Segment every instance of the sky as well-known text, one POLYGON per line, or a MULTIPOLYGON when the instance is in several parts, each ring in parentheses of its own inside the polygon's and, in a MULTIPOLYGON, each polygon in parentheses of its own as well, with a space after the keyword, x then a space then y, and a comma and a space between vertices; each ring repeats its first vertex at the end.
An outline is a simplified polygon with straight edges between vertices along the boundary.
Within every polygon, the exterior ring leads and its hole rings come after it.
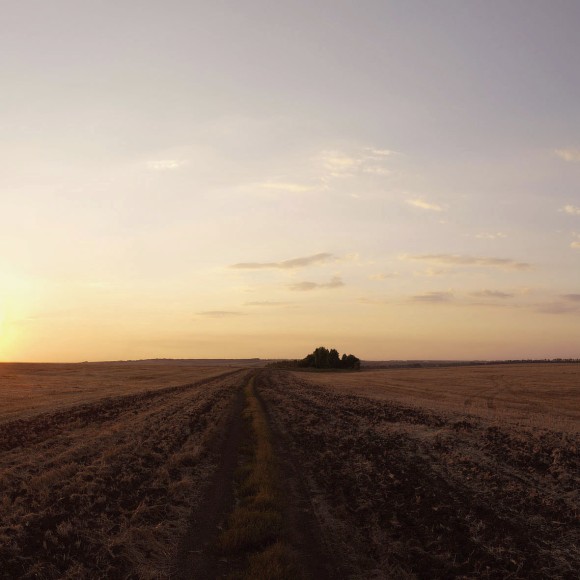
POLYGON ((479 359, 580 357, 580 3, 575 0, 430 0, 156 1, 1 0, 0 52, 0 361, 71 361, 151 358, 302 357, 320 344, 367 359, 479 359))

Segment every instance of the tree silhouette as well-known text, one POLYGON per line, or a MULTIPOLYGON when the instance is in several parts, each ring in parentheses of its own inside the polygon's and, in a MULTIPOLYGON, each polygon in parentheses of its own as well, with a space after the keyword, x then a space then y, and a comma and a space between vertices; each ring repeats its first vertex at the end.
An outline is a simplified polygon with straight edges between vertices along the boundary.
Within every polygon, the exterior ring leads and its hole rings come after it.
POLYGON ((322 346, 317 348, 303 359, 297 362, 297 366, 307 368, 330 369, 343 369, 360 370, 360 359, 351 354, 344 354, 340 358, 338 351, 334 349, 329 350, 322 346))

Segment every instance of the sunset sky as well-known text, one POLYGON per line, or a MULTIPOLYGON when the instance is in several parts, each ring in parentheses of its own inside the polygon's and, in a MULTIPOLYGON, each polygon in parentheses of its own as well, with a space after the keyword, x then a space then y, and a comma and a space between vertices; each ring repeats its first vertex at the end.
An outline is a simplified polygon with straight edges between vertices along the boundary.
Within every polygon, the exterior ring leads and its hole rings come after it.
POLYGON ((580 357, 580 2, 573 0, 440 0, 153 1, 12 0, 3 2, 0 23, 0 219, 0 361, 112 360, 157 357, 301 357, 321 344, 368 359, 580 357))

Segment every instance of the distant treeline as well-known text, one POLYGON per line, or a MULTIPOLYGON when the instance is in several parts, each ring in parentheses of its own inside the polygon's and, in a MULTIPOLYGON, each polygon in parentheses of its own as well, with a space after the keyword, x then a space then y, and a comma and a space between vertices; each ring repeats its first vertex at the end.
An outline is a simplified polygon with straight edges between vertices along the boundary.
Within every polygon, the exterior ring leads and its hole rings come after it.
POLYGON ((328 349, 322 346, 317 348, 310 354, 299 360, 291 360, 277 361, 269 364, 268 367, 281 368, 304 368, 325 369, 329 370, 333 369, 356 370, 360 370, 361 363, 360 359, 351 354, 343 354, 341 357, 336 349, 328 349))
POLYGON ((481 361, 477 360, 469 361, 378 361, 363 361, 363 367, 368 368, 433 368, 442 367, 465 366, 507 365, 520 364, 547 364, 580 363, 580 358, 555 358, 553 359, 514 359, 481 361))

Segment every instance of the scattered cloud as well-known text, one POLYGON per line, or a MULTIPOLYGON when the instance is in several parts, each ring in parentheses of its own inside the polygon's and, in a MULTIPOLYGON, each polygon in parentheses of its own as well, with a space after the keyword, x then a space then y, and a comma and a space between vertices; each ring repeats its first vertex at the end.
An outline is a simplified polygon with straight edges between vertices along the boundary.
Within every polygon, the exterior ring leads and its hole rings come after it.
POLYGON ((574 302, 580 302, 580 294, 567 294, 560 296, 565 300, 566 300, 574 302))
POLYGON ((549 302, 551 303, 540 304, 536 305, 535 310, 540 313, 551 314, 561 314, 580 313, 580 304, 576 304, 564 302, 549 302))
POLYGON ((271 190, 284 191, 290 193, 301 193, 314 190, 316 187, 298 183, 286 182, 265 182, 257 184, 260 188, 271 190))
POLYGON ((238 311, 214 310, 209 310, 211 311, 207 311, 197 312, 198 315, 210 318, 222 318, 240 316, 245 314, 238 311))
POLYGON ((567 148, 565 149, 561 149, 555 150, 555 154, 559 157, 566 161, 571 162, 576 162, 580 161, 580 150, 577 149, 567 148))
POLYGON ((290 285, 289 288, 294 291, 310 291, 318 289, 332 289, 341 287, 345 286, 345 285, 341 278, 335 275, 329 282, 323 283, 318 283, 307 281, 302 282, 290 285))
POLYGON ((450 270, 445 268, 428 268, 422 271, 417 271, 413 273, 414 276, 421 277, 435 277, 447 275, 450 273, 450 270))
POLYGON ((388 273, 380 273, 367 276, 369 280, 378 281, 388 279, 396 278, 400 276, 401 275, 397 272, 392 272, 388 273))
POLYGON ((453 294, 450 292, 429 292, 413 296, 409 299, 414 302, 435 303, 443 303, 450 302, 453 298, 453 294))
POLYGON ((179 169, 181 167, 188 164, 188 161, 185 160, 167 159, 165 160, 150 161, 148 164, 149 169, 156 171, 166 171, 179 169))
POLYGON ((322 167, 323 174, 322 181, 327 182, 331 179, 355 177, 355 175, 368 174, 384 177, 392 174, 392 170, 385 165, 387 161, 395 152, 390 150, 370 147, 364 148, 357 148, 348 153, 336 150, 328 150, 322 151, 318 157, 318 162, 322 167))
POLYGON ((371 156, 382 157, 388 157, 396 154, 396 152, 392 150, 384 149, 370 148, 366 148, 365 151, 367 151, 371 156))
POLYGON ((483 291, 474 292, 470 295, 481 298, 495 298, 504 299, 511 298, 515 296, 514 294, 500 291, 492 290, 481 290, 483 291))
POLYGON ((484 267, 497 268, 511 270, 527 270, 531 268, 531 264, 524 262, 519 262, 511 259, 491 257, 478 257, 455 254, 428 254, 426 255, 404 255, 400 259, 408 260, 429 262, 453 266, 461 266, 484 267))
POLYGON ((346 177, 351 176, 358 170, 362 163, 362 159, 359 157, 352 156, 336 151, 324 151, 322 154, 322 163, 325 170, 329 173, 331 177, 346 177))
POLYGON ((382 176, 387 176, 393 174, 392 170, 387 169, 383 167, 377 166, 367 166, 363 168, 363 172, 365 173, 377 175, 382 176))
POLYGON ((475 235, 476 238, 481 239, 489 239, 491 240, 508 238, 506 234, 501 232, 482 232, 484 233, 479 233, 475 235))
POLYGON ((293 269, 305 267, 321 263, 327 262, 334 259, 334 255, 329 253, 319 253, 309 256, 296 258, 278 262, 251 262, 237 263, 230 266, 230 268, 237 269, 251 270, 266 269, 293 269))
POLYGON ((365 297, 358 297, 357 302, 361 304, 374 305, 384 305, 393 304, 395 300, 388 298, 365 297))
POLYGON ((251 301, 244 304, 245 306, 258 307, 272 307, 287 306, 292 304, 291 302, 273 301, 251 301))
POLYGON ((572 205, 567 205, 560 209, 561 213, 562 212, 572 215, 580 215, 580 207, 572 205))
POLYGON ((440 212, 444 209, 439 205, 432 203, 426 201, 420 198, 415 199, 406 200, 406 203, 415 207, 419 208, 423 210, 440 212))
POLYGON ((580 241, 573 241, 570 245, 571 248, 576 249, 580 249, 580 241))

